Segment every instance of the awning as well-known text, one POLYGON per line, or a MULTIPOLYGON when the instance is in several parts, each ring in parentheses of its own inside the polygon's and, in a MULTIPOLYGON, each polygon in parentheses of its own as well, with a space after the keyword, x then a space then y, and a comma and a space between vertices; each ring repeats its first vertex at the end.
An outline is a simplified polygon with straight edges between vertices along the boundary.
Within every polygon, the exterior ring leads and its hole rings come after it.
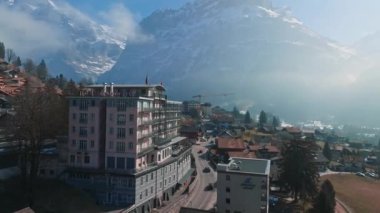
POLYGON ((196 169, 192 168, 177 182, 180 184, 182 184, 187 181, 194 171, 196 169))

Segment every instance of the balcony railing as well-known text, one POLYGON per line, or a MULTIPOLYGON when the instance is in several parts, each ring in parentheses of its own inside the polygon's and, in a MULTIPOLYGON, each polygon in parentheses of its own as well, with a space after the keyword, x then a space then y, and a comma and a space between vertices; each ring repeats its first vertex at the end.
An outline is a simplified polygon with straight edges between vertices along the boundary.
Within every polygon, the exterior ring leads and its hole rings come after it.
POLYGON ((143 149, 141 149, 138 153, 138 157, 142 156, 154 150, 154 146, 150 146, 148 147, 147 147, 143 149))

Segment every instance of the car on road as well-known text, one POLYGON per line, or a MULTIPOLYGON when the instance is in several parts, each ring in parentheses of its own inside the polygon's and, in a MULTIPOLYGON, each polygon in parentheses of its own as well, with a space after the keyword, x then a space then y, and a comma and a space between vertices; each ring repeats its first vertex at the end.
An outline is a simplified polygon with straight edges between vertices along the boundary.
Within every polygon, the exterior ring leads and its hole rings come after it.
POLYGON ((209 173, 211 171, 209 167, 205 167, 203 170, 204 173, 209 173))
POLYGON ((200 154, 203 153, 203 150, 200 150, 196 153, 200 154))
POLYGON ((356 175, 361 177, 365 177, 365 174, 361 172, 357 172, 356 175))
POLYGON ((272 195, 270 195, 269 198, 269 203, 272 207, 273 206, 277 205, 279 201, 279 197, 272 195))
POLYGON ((209 184, 205 187, 205 191, 210 191, 214 189, 213 183, 212 185, 211 183, 209 184))

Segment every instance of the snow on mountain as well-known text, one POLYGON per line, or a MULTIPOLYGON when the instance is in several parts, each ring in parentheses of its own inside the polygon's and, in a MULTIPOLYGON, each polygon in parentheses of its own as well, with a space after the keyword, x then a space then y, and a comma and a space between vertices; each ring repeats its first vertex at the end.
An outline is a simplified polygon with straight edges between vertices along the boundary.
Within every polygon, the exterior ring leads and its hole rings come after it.
POLYGON ((100 76, 99 81, 116 82, 143 83, 147 74, 152 83, 162 81, 167 88, 170 95, 175 98, 189 99, 195 94, 214 94, 230 92, 235 93, 232 101, 230 96, 228 101, 222 98, 208 100, 224 105, 233 103, 237 105, 250 101, 256 103, 256 107, 268 108, 282 114, 300 117, 325 112, 332 114, 335 106, 344 102, 336 103, 337 96, 341 99, 347 97, 342 95, 356 83, 351 78, 357 74, 351 71, 361 64, 351 62, 357 60, 356 52, 351 49, 340 45, 307 28, 302 22, 288 12, 272 7, 269 0, 196 0, 177 10, 161 10, 155 12, 141 22, 142 30, 152 35, 155 39, 150 42, 138 44, 128 44, 112 70, 100 76))
POLYGON ((38 57, 44 57, 48 64, 50 71, 54 74, 62 73, 69 77, 78 78, 82 76, 86 76, 95 77, 109 70, 114 64, 125 47, 126 37, 115 33, 111 27, 99 24, 79 11, 63 1, 55 0, 7 0, 8 9, 29 14, 34 20, 39 20, 59 28, 65 39, 61 41, 65 47, 56 52, 45 55, 42 54, 38 57))

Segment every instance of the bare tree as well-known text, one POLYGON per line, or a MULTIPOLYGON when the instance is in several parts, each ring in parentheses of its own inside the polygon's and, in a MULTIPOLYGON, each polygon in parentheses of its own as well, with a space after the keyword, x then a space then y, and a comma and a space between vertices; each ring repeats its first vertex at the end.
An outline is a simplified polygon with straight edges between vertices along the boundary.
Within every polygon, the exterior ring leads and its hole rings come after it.
POLYGON ((17 56, 16 55, 13 49, 6 49, 6 55, 8 63, 10 63, 14 58, 15 60, 17 56))
POLYGON ((33 206, 34 200, 34 188, 37 177, 39 165, 39 160, 41 149, 45 140, 54 138, 58 135, 65 134, 67 122, 66 102, 63 97, 56 94, 54 88, 32 88, 27 86, 23 92, 12 100, 15 111, 15 115, 10 120, 8 125, 9 131, 13 136, 15 140, 19 141, 20 147, 19 151, 22 180, 27 197, 30 206, 33 206))

